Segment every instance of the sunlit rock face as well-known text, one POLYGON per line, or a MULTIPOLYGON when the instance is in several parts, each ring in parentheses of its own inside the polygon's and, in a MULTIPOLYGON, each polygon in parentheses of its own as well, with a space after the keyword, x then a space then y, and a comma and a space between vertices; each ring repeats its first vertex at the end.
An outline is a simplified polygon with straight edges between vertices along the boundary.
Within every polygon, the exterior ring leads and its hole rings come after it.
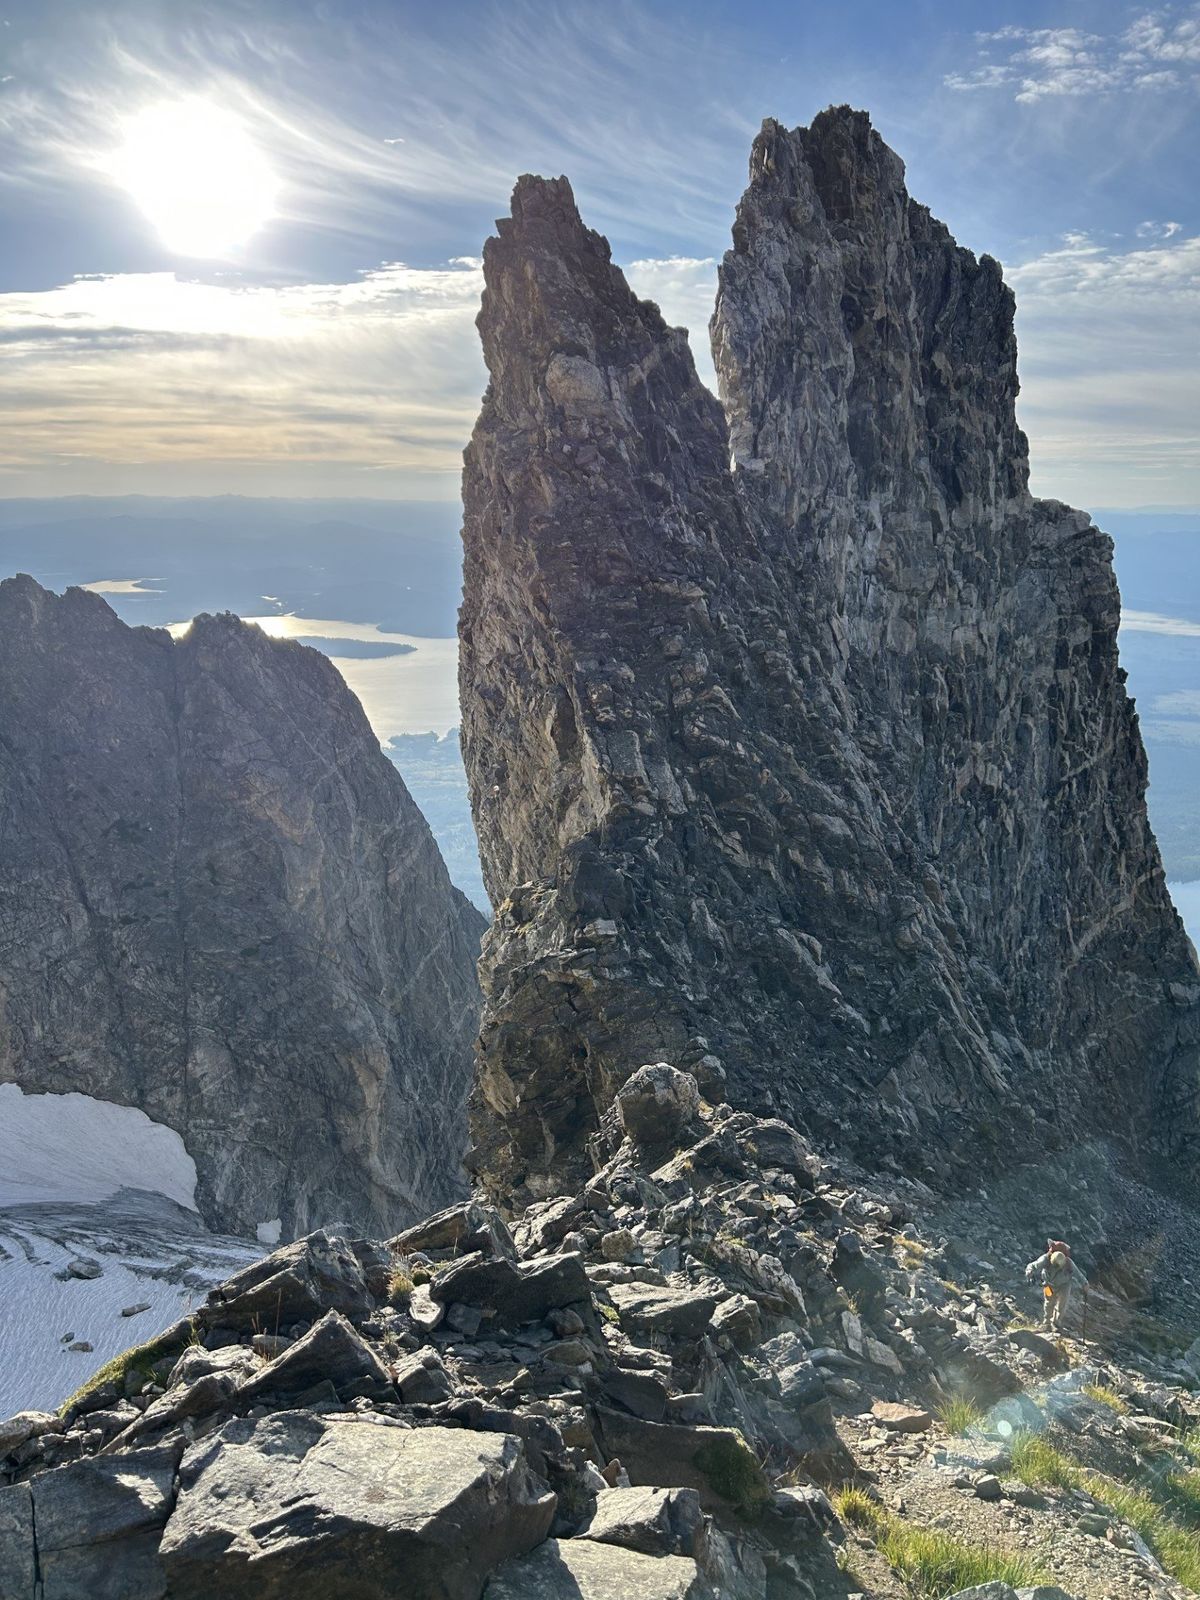
POLYGON ((317 651, 273 639, 230 616, 199 618, 184 638, 125 626, 99 597, 74 589, 59 597, 21 577, 0 584, 0 1078, 32 1091, 75 1091, 138 1108, 180 1134, 197 1168, 196 1204, 209 1224, 249 1235, 278 1218, 285 1236, 330 1221, 386 1232, 460 1192, 466 1097, 479 1002, 474 969, 483 919, 450 883, 428 828, 337 672, 317 651))
POLYGON ((949 1184, 1031 1144, 1050 1151, 1093 1129, 1185 1159, 1195 1144, 1199 976, 1170 900, 1143 801, 1147 765, 1115 648, 1119 606, 1108 538, 1082 513, 1028 495, 1026 441, 1017 426, 1013 299, 994 260, 974 257, 905 192, 902 165, 860 114, 842 107, 791 133, 769 121, 755 142, 711 330, 724 407, 697 381, 685 335, 632 295, 601 237, 582 226, 567 181, 523 178, 485 256, 486 291, 479 323, 491 380, 466 461, 461 677, 465 755, 495 923, 485 942, 475 1164, 498 1192, 537 1195, 587 1167, 586 1141, 620 1084, 644 1061, 671 1060, 750 1108, 779 1112, 820 1138, 949 1184))

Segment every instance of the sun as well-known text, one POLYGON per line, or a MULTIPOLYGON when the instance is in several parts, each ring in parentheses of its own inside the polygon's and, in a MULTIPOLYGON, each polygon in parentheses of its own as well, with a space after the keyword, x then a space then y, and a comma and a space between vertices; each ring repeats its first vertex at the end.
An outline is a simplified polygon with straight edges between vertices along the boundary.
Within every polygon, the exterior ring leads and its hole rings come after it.
POLYGON ((135 200, 171 252, 192 257, 222 257, 239 248, 273 216, 277 185, 269 164, 235 115, 200 97, 148 108, 125 122, 123 142, 111 161, 112 175, 135 200))

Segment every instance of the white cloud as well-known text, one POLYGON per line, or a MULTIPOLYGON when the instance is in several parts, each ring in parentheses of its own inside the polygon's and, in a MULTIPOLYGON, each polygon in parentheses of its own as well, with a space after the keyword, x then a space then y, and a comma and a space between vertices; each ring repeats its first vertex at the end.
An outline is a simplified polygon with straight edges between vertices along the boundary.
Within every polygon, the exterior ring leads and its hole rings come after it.
MULTIPOLYGON (((1183 618, 1157 613, 1122 609, 1121 626, 1125 631, 1150 633, 1181 637, 1200 637, 1200 623, 1183 618)), ((1182 710, 1200 712, 1200 692, 1182 691, 1157 697, 1154 708, 1159 711, 1182 710)))
POLYGON ((406 474, 445 476, 444 493, 456 493, 461 448, 471 429, 485 378, 473 324, 483 282, 478 263, 462 262, 431 270, 392 264, 347 283, 266 287, 189 281, 167 273, 82 278, 52 291, 0 293, 0 342, 10 359, 0 364, 0 493, 44 493, 70 462, 72 485, 113 487, 112 472, 158 468, 175 473, 180 492, 191 468, 224 472, 230 482, 256 478, 269 485, 273 469, 293 482, 307 463, 348 492, 394 492, 406 474))
POLYGON ((1098 34, 1075 28, 1030 28, 1011 26, 977 35, 980 61, 971 69, 946 75, 944 85, 960 92, 1000 89, 1009 91, 1019 103, 1032 103, 1053 98, 1177 88, 1195 79, 1200 69, 1200 7, 1192 5, 1180 16, 1172 8, 1146 12, 1120 32, 1098 34))
POLYGON ((1070 234, 1059 247, 1005 273, 1016 294, 1022 386, 1020 417, 1030 436, 1035 489, 1076 503, 1125 505, 1200 501, 1200 443, 1194 423, 1200 412, 1200 239, 1174 232, 1133 250, 1081 234, 1070 234))

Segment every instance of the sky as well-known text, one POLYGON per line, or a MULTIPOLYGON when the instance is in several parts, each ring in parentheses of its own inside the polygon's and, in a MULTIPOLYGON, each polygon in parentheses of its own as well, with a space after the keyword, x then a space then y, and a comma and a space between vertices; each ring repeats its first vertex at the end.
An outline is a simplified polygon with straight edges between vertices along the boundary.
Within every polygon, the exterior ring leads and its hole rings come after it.
POLYGON ((726 3, 722 0, 449 0, 441 6, 351 0, 0 1, 0 495, 245 493, 452 499, 485 378, 473 324, 481 286, 479 252, 520 171, 569 175, 587 222, 607 234, 633 285, 691 331, 701 375, 712 377, 705 329, 752 138, 765 115, 801 125, 830 102, 862 106, 906 163, 910 188, 970 249, 998 256, 1017 295, 1023 423, 1031 438, 1034 491, 1086 506, 1200 508, 1200 185, 1200 3, 1153 7, 1059 0, 994 5, 956 0, 726 3))

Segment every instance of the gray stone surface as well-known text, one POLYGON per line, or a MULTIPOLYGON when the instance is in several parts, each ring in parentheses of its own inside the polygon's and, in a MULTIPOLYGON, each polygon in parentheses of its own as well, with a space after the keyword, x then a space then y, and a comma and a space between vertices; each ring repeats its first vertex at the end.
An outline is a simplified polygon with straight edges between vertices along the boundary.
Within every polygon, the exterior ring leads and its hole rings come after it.
POLYGON ((693 1560, 674 1556, 656 1557, 582 1539, 548 1541, 533 1553, 506 1564, 492 1577, 484 1592, 484 1600, 713 1600, 713 1591, 693 1560))
POLYGON ((175 1473, 181 1456, 180 1446, 163 1446, 75 1462, 40 1476, 33 1485, 34 1521, 42 1600, 160 1600, 167 1590, 158 1552, 159 1537, 173 1502, 175 1473))
POLYGON ((33 1600, 37 1568, 34 1535, 32 1497, 28 1484, 17 1484, 0 1489, 0 1600, 33 1600))
POLYGON ((697 1556, 703 1546, 705 1518, 697 1491, 685 1488, 666 1489, 648 1486, 610 1490, 598 1496, 595 1513, 580 1532, 581 1537, 655 1555, 697 1556))
POLYGON ((486 1575, 501 1562, 538 1544, 549 1532, 555 1498, 529 1470, 518 1438, 434 1427, 412 1430, 344 1420, 327 1423, 306 1412, 286 1412, 258 1421, 236 1420, 190 1452, 182 1464, 180 1497, 160 1546, 173 1600, 239 1600, 320 1600, 336 1594, 340 1600, 477 1600, 486 1575))
POLYGON ((639 1332, 669 1334, 678 1337, 698 1337, 708 1328, 717 1303, 717 1295, 698 1289, 654 1286, 640 1283, 611 1285, 609 1294, 620 1315, 622 1325, 639 1332))
POLYGON ((1116 653, 1119 604, 1108 539, 1080 512, 1029 495, 1027 444, 1017 425, 1013 299, 994 260, 964 251, 905 189, 902 165, 859 113, 840 107, 791 132, 769 121, 755 143, 712 328, 724 409, 697 380, 685 335, 630 292, 603 239, 582 225, 567 181, 524 178, 485 253, 486 290, 479 325, 491 379, 464 473, 465 600, 460 623, 464 754, 495 921, 485 942, 474 1165, 505 1199, 541 1198, 588 1177, 587 1144, 629 1073, 650 1060, 727 1076, 728 1098, 874 1163, 884 1150, 910 1174, 945 1189, 1030 1152, 1099 1134, 1186 1159, 1195 1145, 1200 976, 1166 886, 1144 803, 1147 764, 1116 653))
POLYGON ((337 671, 320 652, 268 636, 228 615, 202 617, 175 643, 166 632, 126 627, 99 596, 73 588, 60 598, 23 576, 0 583, 0 786, 6 798, 0 821, 0 1078, 34 1092, 75 1090, 136 1107, 179 1132, 198 1166, 198 1205, 209 1224, 243 1234, 278 1216, 288 1236, 334 1219, 385 1234, 455 1197, 478 998, 474 966, 484 919, 450 883, 429 830, 337 671))

